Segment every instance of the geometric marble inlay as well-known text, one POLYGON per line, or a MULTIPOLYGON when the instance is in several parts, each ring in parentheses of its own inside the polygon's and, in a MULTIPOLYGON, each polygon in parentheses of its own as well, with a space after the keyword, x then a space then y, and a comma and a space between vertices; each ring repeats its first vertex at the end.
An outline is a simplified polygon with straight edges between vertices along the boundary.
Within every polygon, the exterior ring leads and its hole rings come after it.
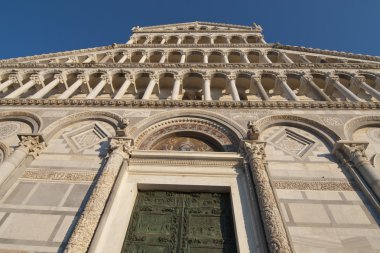
POLYGON ((63 134, 63 137, 70 146, 74 152, 79 152, 86 149, 91 147, 99 143, 104 140, 106 140, 108 136, 111 136, 102 126, 96 123, 92 123, 79 128, 74 130, 67 133, 63 134))
POLYGON ((3 139, 8 137, 14 134, 19 130, 20 126, 21 125, 17 123, 3 122, 5 123, 0 123, 0 139, 3 139))
POLYGON ((301 157, 309 150, 314 143, 313 141, 306 138, 302 136, 287 129, 285 129, 283 136, 276 141, 275 144, 280 148, 294 155, 301 157))
POLYGON ((376 142, 379 142, 380 144, 380 128, 370 128, 367 132, 368 137, 370 137, 370 139, 376 142))

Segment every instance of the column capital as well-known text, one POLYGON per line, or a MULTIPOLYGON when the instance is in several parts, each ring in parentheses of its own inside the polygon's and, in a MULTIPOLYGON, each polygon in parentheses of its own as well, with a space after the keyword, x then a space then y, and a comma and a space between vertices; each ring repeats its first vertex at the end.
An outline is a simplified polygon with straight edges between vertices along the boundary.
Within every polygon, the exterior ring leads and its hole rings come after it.
POLYGON ((203 79, 204 80, 211 80, 211 74, 204 74, 202 75, 203 79))
POLYGON ((100 78, 105 81, 107 82, 105 83, 109 83, 107 84, 111 83, 111 81, 110 76, 106 73, 102 74, 101 74, 100 78))
POLYGON ((309 81, 313 81, 313 76, 309 74, 305 74, 301 76, 301 80, 302 79, 309 81))
POLYGON ((88 76, 83 73, 79 73, 77 76, 77 79, 82 79, 83 82, 86 83, 88 82, 88 76))
POLYGON ((334 81, 339 82, 339 78, 340 80, 339 76, 332 74, 327 74, 327 79, 330 83, 330 81, 334 81))
POLYGON ((30 77, 30 80, 33 80, 36 84, 41 85, 43 84, 42 79, 42 78, 39 74, 35 73, 36 74, 32 74, 30 77))
POLYGON ((175 80, 182 81, 182 76, 180 75, 174 75, 173 77, 175 80))
POLYGON ((361 159, 359 160, 367 159, 368 161, 367 155, 366 157, 365 151, 369 144, 368 142, 362 141, 363 142, 353 141, 341 140, 337 142, 336 142, 333 149, 333 153, 336 154, 341 151, 347 160, 353 161, 355 159, 361 159))
POLYGON ((54 74, 53 78, 55 79, 59 79, 60 84, 61 83, 64 83, 65 82, 65 78, 62 73, 57 73, 55 74, 54 74))
POLYGON ((122 155, 124 158, 129 159, 130 156, 134 147, 134 141, 132 138, 122 137, 110 137, 109 140, 109 153, 113 153, 116 152, 122 155))
POLYGON ((113 55, 113 52, 106 52, 106 56, 113 57, 114 53, 113 55))
POLYGON ((252 80, 256 81, 261 82, 261 74, 259 75, 251 75, 251 80, 252 80))
POLYGON ((235 74, 229 74, 228 76, 227 74, 227 79, 231 81, 232 80, 236 80, 237 75, 235 74))
POLYGON ((282 74, 280 74, 276 76, 276 80, 283 81, 285 81, 286 83, 287 79, 287 76, 282 74))
POLYGON ((17 73, 13 73, 9 74, 8 78, 14 82, 12 83, 19 83, 21 82, 21 78, 19 74, 17 73))
POLYGON ((43 139, 42 135, 36 134, 19 134, 17 135, 20 141, 19 143, 20 147, 21 148, 27 153, 33 156, 33 157, 37 157, 46 146, 46 144, 43 139))
POLYGON ((248 140, 244 140, 241 142, 241 146, 245 149, 243 150, 253 159, 258 159, 263 161, 264 163, 266 155, 265 154, 265 150, 266 142, 264 141, 248 140))

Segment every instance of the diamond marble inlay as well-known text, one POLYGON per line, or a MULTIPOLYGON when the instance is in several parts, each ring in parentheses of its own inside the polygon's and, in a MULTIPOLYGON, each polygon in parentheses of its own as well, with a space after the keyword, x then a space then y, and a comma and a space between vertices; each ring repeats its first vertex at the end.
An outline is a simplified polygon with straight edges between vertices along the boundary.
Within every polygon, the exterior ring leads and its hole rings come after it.
POLYGON ((302 157, 306 152, 310 150, 310 149, 314 143, 314 141, 308 139, 288 129, 285 129, 282 136, 275 141, 276 146, 280 148, 285 151, 297 156, 302 157))
POLYGON ((102 126, 96 123, 92 123, 82 127, 64 134, 63 136, 66 141, 67 142, 74 152, 79 152, 89 148, 99 143, 103 140, 104 140, 109 136, 111 136, 102 126))

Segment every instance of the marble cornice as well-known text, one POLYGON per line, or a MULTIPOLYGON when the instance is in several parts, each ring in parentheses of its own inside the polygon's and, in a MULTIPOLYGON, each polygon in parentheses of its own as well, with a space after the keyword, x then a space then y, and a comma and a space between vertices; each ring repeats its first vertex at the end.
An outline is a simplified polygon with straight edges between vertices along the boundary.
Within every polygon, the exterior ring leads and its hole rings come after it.
POLYGON ((310 48, 298 46, 284 45, 277 43, 273 44, 273 48, 280 49, 289 50, 293 50, 301 52, 313 53, 326 55, 330 56, 334 56, 345 57, 363 60, 380 61, 380 57, 378 56, 373 56, 367 55, 357 54, 346 52, 342 52, 331 50, 318 49, 314 48, 310 48))
POLYGON ((215 108, 248 109, 308 109, 312 110, 319 109, 356 110, 356 109, 365 110, 375 110, 380 109, 380 102, 326 102, 318 101, 308 102, 286 101, 205 101, 191 100, 187 101, 179 100, 123 100, 101 99, 0 99, 0 106, 43 106, 72 107, 114 107, 137 108, 215 108))
POLYGON ((116 49, 131 48, 142 48, 140 49, 149 48, 202 48, 237 48, 235 49, 244 48, 271 48, 275 45, 270 43, 265 44, 261 43, 249 44, 161 44, 118 44, 114 43, 116 44, 111 45, 92 48, 76 50, 67 51, 30 56, 13 58, 0 60, 0 63, 5 62, 13 62, 28 61, 47 58, 61 57, 76 54, 96 53, 94 52, 102 53, 102 51, 107 51, 116 49))
POLYGON ((294 64, 286 63, 27 63, 5 62, 0 62, 0 69, 14 69, 21 68, 19 69, 32 68, 40 69, 55 68, 100 68, 110 69, 114 68, 135 69, 140 69, 152 68, 156 69, 169 68, 191 69, 195 68, 208 69, 222 68, 231 69, 245 69, 249 70, 264 69, 380 69, 380 63, 292 63, 294 64))

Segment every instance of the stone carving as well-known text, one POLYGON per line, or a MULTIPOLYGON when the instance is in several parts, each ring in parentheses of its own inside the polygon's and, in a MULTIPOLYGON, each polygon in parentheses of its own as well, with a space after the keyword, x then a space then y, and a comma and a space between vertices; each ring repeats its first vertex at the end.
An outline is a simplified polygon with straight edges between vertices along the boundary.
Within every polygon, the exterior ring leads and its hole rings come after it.
POLYGON ((110 155, 106 165, 101 174, 85 207, 83 212, 80 217, 70 238, 65 251, 67 253, 86 253, 89 246, 110 194, 117 177, 122 164, 124 160, 129 160, 130 154, 133 149, 133 140, 128 138, 118 137, 109 139, 110 155))
POLYGON ((230 130, 222 126, 211 121, 197 118, 185 117, 181 118, 176 118, 160 122, 152 126, 140 134, 136 141, 137 145, 139 149, 146 150, 151 149, 152 145, 155 145, 159 139, 160 139, 164 136, 169 136, 169 135, 182 132, 182 133, 195 132, 208 136, 208 138, 213 140, 225 149, 225 151, 233 151, 238 146, 238 142, 237 138, 230 133, 230 130))
POLYGON ((158 100, 154 101, 138 100, 129 100, 95 99, 84 100, 74 99, 25 99, 19 98, 17 99, 0 99, 0 105, 9 106, 13 105, 18 106, 40 105, 49 106, 53 106, 88 107, 99 107, 110 106, 114 107, 147 108, 175 108, 179 107, 186 108, 228 108, 232 109, 247 108, 281 109, 304 109, 308 110, 323 109, 336 109, 355 110, 360 109, 365 110, 376 109, 380 109, 380 102, 338 102, 310 101, 306 102, 288 101, 209 101, 187 100, 189 101, 175 100, 158 100))
POLYGON ((19 145, 20 145, 19 148, 23 150, 24 150, 24 152, 35 157, 39 156, 42 151, 46 146, 46 143, 43 141, 41 136, 39 135, 19 135, 20 142, 19 145))
POLYGON ((249 121, 247 124, 248 131, 247 132, 247 139, 250 140, 258 140, 259 138, 260 132, 256 125, 252 122, 254 121, 249 121))
POLYGON ((17 133, 20 128, 20 124, 19 124, 15 122, 4 122, 0 123, 0 139, 4 139, 13 135, 17 133))
POLYGON ((271 187, 265 164, 265 142, 249 141, 243 141, 242 145, 247 156, 251 169, 253 180, 258 198, 261 216, 263 221, 266 237, 270 252, 275 253, 287 253, 291 252, 290 243, 285 230, 273 191, 271 187))
POLYGON ((344 124, 342 120, 340 118, 334 117, 321 117, 322 122, 329 126, 342 126, 344 124))
POLYGON ((49 181, 55 181, 76 182, 91 182, 95 179, 96 175, 96 173, 86 172, 61 171, 41 170, 34 170, 28 169, 30 170, 25 170, 21 177, 21 178, 26 179, 49 181))
POLYGON ((202 140, 195 138, 191 137, 171 136, 169 137, 164 139, 152 145, 152 150, 163 150, 184 151, 204 151, 211 152, 216 151, 220 151, 222 150, 217 150, 217 148, 211 146, 207 143, 202 140))
POLYGON ((303 190, 315 190, 336 191, 353 191, 357 189, 357 187, 353 182, 319 181, 285 181, 275 180, 271 182, 272 187, 278 189, 303 190))
POLYGON ((70 146, 74 152, 79 152, 89 148, 103 141, 108 137, 112 135, 98 123, 91 123, 84 126, 63 134, 63 137, 70 146))

